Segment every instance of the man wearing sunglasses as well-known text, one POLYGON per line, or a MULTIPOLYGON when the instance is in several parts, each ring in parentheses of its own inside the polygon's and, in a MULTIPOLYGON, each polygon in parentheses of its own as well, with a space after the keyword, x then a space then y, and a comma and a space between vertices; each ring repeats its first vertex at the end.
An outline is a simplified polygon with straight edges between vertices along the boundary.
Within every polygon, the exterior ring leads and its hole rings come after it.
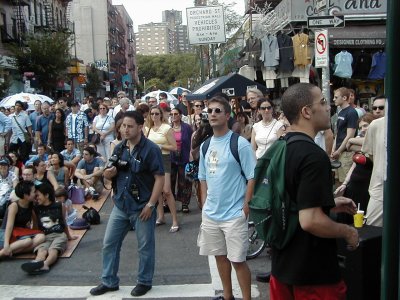
POLYGON ((380 118, 385 116, 385 104, 386 100, 384 95, 376 97, 373 101, 372 107, 372 111, 373 115, 377 118, 380 118))
POLYGON ((250 144, 245 138, 239 137, 237 143, 240 165, 230 151, 232 131, 228 127, 231 109, 229 102, 219 96, 214 96, 209 102, 207 110, 209 122, 214 134, 209 142, 209 146, 204 156, 200 149, 199 177, 201 188, 201 199, 203 207, 202 220, 198 240, 198 245, 200 249, 200 255, 211 255, 215 257, 223 288, 223 295, 213 299, 228 300, 233 299, 231 276, 232 265, 235 270, 242 293, 242 299, 251 300, 251 275, 246 260, 248 244, 248 226, 247 219, 249 212, 248 202, 250 201, 254 187, 254 171, 256 160, 250 144))
POLYGON ((369 191, 370 198, 368 203, 366 216, 368 225, 383 227, 383 197, 384 179, 386 175, 387 160, 386 135, 385 104, 386 100, 384 96, 380 96, 374 99, 373 106, 372 104, 373 113, 378 119, 372 121, 368 128, 362 147, 361 151, 367 155, 373 162, 373 167, 368 191, 369 191))

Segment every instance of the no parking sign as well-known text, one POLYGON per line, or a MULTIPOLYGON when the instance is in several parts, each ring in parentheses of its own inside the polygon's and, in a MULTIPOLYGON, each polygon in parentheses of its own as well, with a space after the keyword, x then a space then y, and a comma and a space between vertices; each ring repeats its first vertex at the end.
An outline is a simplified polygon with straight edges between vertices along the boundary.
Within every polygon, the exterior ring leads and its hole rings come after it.
POLYGON ((329 56, 328 30, 320 30, 315 32, 315 67, 328 67, 329 59, 328 54, 329 56))

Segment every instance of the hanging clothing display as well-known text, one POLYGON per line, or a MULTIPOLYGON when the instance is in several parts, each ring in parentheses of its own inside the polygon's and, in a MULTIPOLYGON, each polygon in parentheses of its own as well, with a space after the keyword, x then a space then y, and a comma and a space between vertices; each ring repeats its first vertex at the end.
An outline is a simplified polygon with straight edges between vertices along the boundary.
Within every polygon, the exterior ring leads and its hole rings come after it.
POLYGON ((293 71, 294 67, 294 57, 293 42, 291 37, 286 34, 279 32, 277 35, 277 39, 279 50, 279 63, 278 70, 279 74, 284 73, 289 74, 293 71))
POLYGON ((277 75, 275 71, 270 68, 264 67, 262 69, 263 78, 266 82, 266 87, 269 88, 275 88, 275 84, 274 81, 277 77, 277 75))
POLYGON ((334 73, 333 75, 343 78, 351 78, 352 76, 352 68, 353 58, 351 54, 345 50, 340 51, 337 55, 336 53, 335 60, 334 73))
POLYGON ((254 37, 250 37, 246 42, 246 44, 244 48, 239 52, 239 57, 241 57, 241 66, 246 65, 253 67, 257 70, 260 70, 262 63, 260 60, 261 50, 261 43, 260 39, 254 37))
POLYGON ((311 63, 311 59, 309 55, 309 36, 306 34, 302 33, 298 33, 292 37, 294 56, 294 63, 295 67, 297 66, 304 67, 309 64, 311 63))
POLYGON ((382 79, 385 77, 386 69, 386 53, 382 50, 379 51, 373 54, 371 68, 368 78, 369 79, 374 79, 372 80, 378 79, 382 79))
POLYGON ((311 64, 309 64, 304 67, 296 66, 293 72, 292 73, 292 77, 298 77, 302 83, 309 83, 309 76, 310 72, 311 64))
POLYGON ((371 55, 364 52, 364 50, 361 50, 361 53, 355 58, 355 62, 353 74, 352 78, 365 79, 368 77, 370 71, 372 60, 372 59, 371 55))
POLYGON ((243 65, 239 70, 238 74, 243 76, 250 80, 255 80, 256 78, 256 72, 255 68, 247 65, 243 65))
POLYGON ((261 53, 260 60, 263 61, 263 66, 266 67, 274 67, 274 68, 279 65, 279 48, 278 44, 277 39, 276 37, 270 34, 267 34, 266 36, 261 39, 261 53))

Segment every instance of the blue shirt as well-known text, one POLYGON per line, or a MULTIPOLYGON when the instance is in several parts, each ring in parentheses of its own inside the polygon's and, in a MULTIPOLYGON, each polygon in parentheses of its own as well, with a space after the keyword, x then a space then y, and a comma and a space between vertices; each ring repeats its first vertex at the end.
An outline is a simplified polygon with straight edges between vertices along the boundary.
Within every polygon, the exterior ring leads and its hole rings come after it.
POLYGON ((84 142, 84 139, 88 137, 85 136, 85 128, 89 126, 89 123, 87 117, 84 113, 80 112, 76 114, 71 113, 67 116, 66 121, 66 125, 68 138, 71 138, 75 140, 75 142, 79 143, 80 142, 84 142))
POLYGON ((28 116, 25 112, 21 111, 19 114, 15 113, 9 115, 9 117, 12 123, 12 133, 10 141, 10 143, 18 144, 18 138, 21 142, 25 142, 24 132, 28 132, 27 128, 32 126, 32 124, 28 116))
POLYGON ((357 129, 358 125, 358 113, 353 107, 349 106, 340 111, 338 114, 337 127, 337 133, 335 150, 337 150, 341 145, 347 134, 347 129, 349 128, 353 129, 357 129))
MULTIPOLYGON (((228 130, 228 133, 221 137, 212 137, 205 157, 200 149, 199 173, 198 177, 200 181, 207 181, 207 196, 203 211, 208 217, 216 221, 227 221, 241 216, 247 187, 245 178, 241 174, 242 169, 247 180, 254 179, 254 171, 256 164, 256 158, 249 142, 244 137, 239 137, 238 144, 238 150, 241 166, 237 162, 230 150, 230 138, 233 132, 228 130)), ((200 148, 202 150, 203 143, 200 148)))
POLYGON ((63 155, 65 161, 72 161, 75 157, 79 155, 80 157, 81 153, 80 152, 77 148, 73 148, 72 152, 70 154, 67 149, 65 149, 61 151, 61 155, 63 155))
POLYGON ((352 55, 348 52, 344 50, 340 52, 335 56, 335 68, 334 75, 344 78, 351 78, 352 74, 352 65, 353 59, 352 55))
POLYGON ((116 146, 113 152, 113 155, 118 155, 122 146, 121 160, 129 162, 129 167, 127 170, 119 169, 117 176, 113 180, 115 183, 116 189, 114 189, 114 202, 117 207, 128 214, 131 214, 141 210, 150 199, 155 181, 155 175, 164 175, 163 161, 161 152, 158 146, 147 138, 142 134, 140 141, 130 153, 125 141, 122 142, 116 146), (139 195, 135 198, 131 192, 134 184, 136 185, 139 195))
POLYGON ((47 144, 48 138, 49 128, 49 124, 52 119, 53 121, 53 119, 52 115, 45 116, 43 114, 37 118, 36 127, 36 131, 41 132, 41 138, 42 144, 47 144))
POLYGON ((90 162, 85 161, 83 158, 80 160, 77 166, 77 169, 84 169, 86 173, 86 175, 89 175, 93 173, 95 168, 97 167, 100 168, 104 166, 104 162, 100 159, 98 157, 94 157, 92 161, 90 162))
POLYGON ((32 131, 35 132, 36 130, 36 125, 37 119, 40 115, 41 114, 36 111, 34 111, 30 113, 29 116, 30 119, 32 124, 32 131))
POLYGON ((373 55, 372 60, 371 69, 369 74, 368 79, 373 79, 373 80, 377 79, 381 79, 385 78, 386 68, 386 54, 387 53, 378 51, 373 55))
POLYGON ((49 154, 45 153, 43 156, 35 155, 31 157, 28 161, 26 161, 25 165, 27 166, 32 165, 35 160, 40 159, 46 162, 48 159, 49 154))
POLYGON ((4 133, 8 133, 11 129, 12 125, 11 121, 4 113, 0 112, 0 134, 4 133))

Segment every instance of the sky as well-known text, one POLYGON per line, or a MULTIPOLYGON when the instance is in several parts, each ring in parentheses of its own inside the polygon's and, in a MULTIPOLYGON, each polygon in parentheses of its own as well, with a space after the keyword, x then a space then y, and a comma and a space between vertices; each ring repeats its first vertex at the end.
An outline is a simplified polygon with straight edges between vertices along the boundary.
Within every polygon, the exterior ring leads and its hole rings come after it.
MULTIPOLYGON (((137 32, 138 26, 144 24, 154 22, 162 22, 162 11, 167 10, 178 10, 182 11, 182 20, 183 24, 187 24, 186 19, 186 8, 190 7, 194 7, 194 0, 112 0, 112 4, 117 5, 123 4, 128 13, 132 19, 134 26, 135 32, 137 32)), ((239 15, 244 15, 244 0, 220 0, 221 3, 229 3, 236 2, 233 8, 239 15)))

